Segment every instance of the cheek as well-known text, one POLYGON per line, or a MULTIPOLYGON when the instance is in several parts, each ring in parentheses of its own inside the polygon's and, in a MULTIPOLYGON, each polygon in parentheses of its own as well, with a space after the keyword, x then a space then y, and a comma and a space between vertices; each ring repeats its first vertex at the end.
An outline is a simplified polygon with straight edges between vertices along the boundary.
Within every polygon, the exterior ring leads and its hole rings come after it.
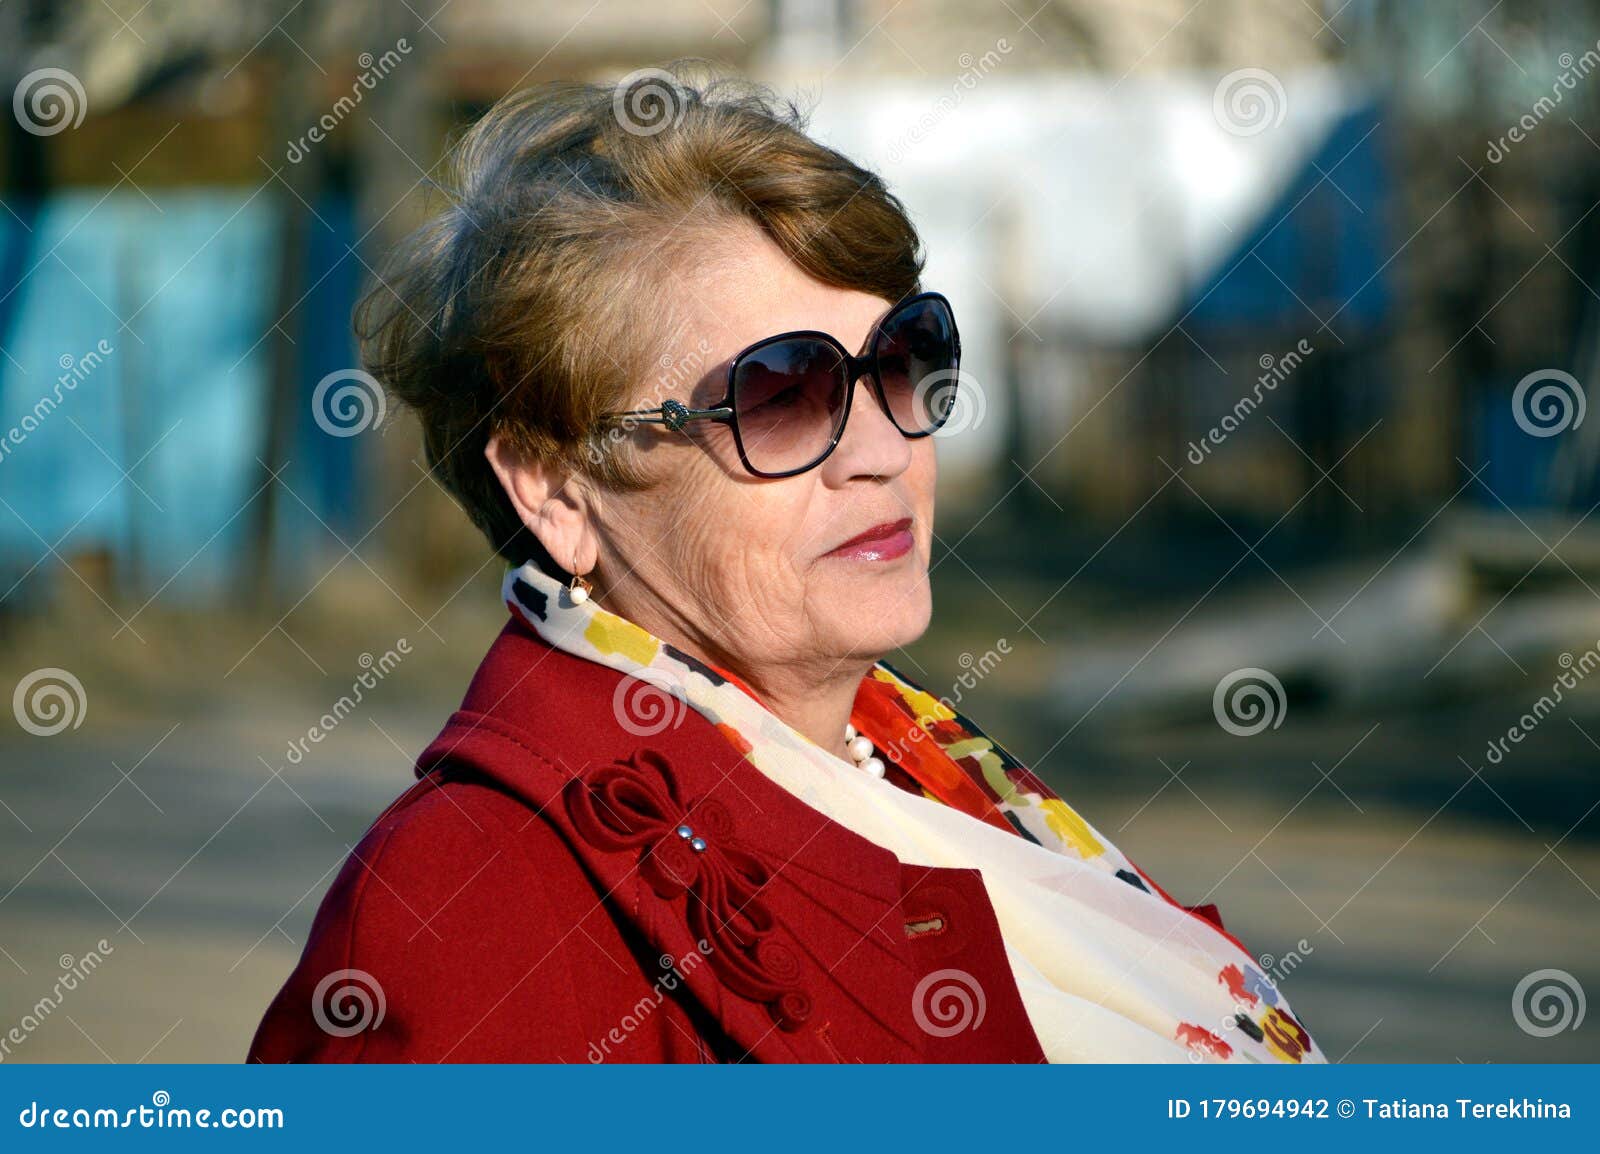
POLYGON ((793 602, 792 589, 800 577, 795 562, 798 527, 805 523, 806 483, 803 478, 754 484, 741 483, 715 467, 691 467, 667 490, 657 491, 665 506, 678 505, 682 517, 668 530, 669 554, 680 567, 683 581, 714 604, 745 604, 758 595, 764 603, 776 593, 779 602, 793 602))
POLYGON ((937 476, 937 437, 930 436, 911 441, 912 449, 912 458, 906 474, 908 489, 915 499, 926 504, 928 508, 932 507, 937 476))
POLYGON ((936 437, 925 437, 913 442, 912 461, 905 474, 907 498, 917 523, 917 538, 926 558, 932 540, 937 474, 936 437))

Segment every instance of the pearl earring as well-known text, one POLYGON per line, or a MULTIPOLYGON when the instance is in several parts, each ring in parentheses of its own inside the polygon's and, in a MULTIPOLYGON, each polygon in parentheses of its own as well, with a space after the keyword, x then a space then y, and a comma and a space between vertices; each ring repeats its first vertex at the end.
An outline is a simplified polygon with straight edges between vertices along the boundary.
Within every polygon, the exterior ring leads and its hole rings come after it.
POLYGON ((577 574, 577 558, 575 554, 572 566, 573 575, 568 587, 569 599, 576 605, 581 605, 588 600, 593 587, 592 583, 581 576, 577 574))

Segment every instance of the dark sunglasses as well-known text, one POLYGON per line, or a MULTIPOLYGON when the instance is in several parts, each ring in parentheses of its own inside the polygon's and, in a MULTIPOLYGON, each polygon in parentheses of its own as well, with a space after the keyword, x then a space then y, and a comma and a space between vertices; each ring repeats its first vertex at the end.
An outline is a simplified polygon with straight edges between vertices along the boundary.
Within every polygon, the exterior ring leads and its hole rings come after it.
POLYGON ((764 339, 742 350, 730 361, 725 397, 710 408, 694 409, 673 398, 654 408, 603 414, 603 423, 653 422, 680 432, 690 421, 711 420, 731 425, 742 465, 752 474, 768 479, 792 476, 818 466, 838 446, 848 418, 856 380, 868 374, 879 405, 906 438, 928 437, 944 424, 954 407, 961 345, 949 301, 939 293, 927 292, 909 298, 893 308, 875 327, 863 356, 853 356, 833 335, 811 330, 788 332, 764 339))

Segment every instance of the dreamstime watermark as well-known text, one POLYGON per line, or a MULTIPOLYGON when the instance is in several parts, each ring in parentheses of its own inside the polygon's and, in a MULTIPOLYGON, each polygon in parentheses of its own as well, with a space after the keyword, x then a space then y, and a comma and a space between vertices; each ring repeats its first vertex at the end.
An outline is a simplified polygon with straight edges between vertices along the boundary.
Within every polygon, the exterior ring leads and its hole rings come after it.
POLYGON ((1541 438, 1549 437, 1580 426, 1586 414, 1586 389, 1572 374, 1559 369, 1543 369, 1529 373, 1520 380, 1513 391, 1512 406, 1514 421, 1526 434, 1541 438))
POLYGON ((614 690, 612 706, 615 719, 629 733, 637 737, 651 737, 681 725, 687 713, 684 688, 672 673, 648 668, 624 674, 614 690))
POLYGON ((890 162, 899 162, 909 150, 920 144, 932 134, 937 125, 958 108, 964 100, 964 94, 973 90, 1014 50, 1007 37, 999 37, 993 47, 976 57, 970 52, 962 52, 956 59, 961 71, 953 82, 949 93, 943 94, 916 121, 897 136, 890 144, 887 155, 890 162))
POLYGON ((361 969, 346 968, 330 972, 319 981, 312 994, 312 1015, 318 1027, 330 1036, 346 1038, 380 1026, 386 1014, 386 998, 380 982, 371 974, 361 969))
POLYGON ((1217 982, 1224 987, 1232 1001, 1232 1007, 1218 1022, 1216 1031, 1191 1026, 1187 1036, 1180 1031, 1180 1038, 1189 1048, 1189 1060, 1196 1063, 1203 1061, 1208 1055, 1225 1058, 1231 1051, 1229 1035, 1240 1032, 1255 1042, 1268 1042, 1270 1029, 1271 1046, 1290 1051, 1310 1040, 1303 1030, 1278 1008, 1283 999, 1280 987, 1283 980, 1303 963, 1315 950, 1310 942, 1303 938, 1282 955, 1262 954, 1253 965, 1229 964, 1219 972, 1217 982))
POLYGON ((914 1020, 923 1031, 933 1037, 948 1038, 969 1030, 977 1031, 986 1016, 986 996, 981 984, 972 974, 960 969, 947 968, 934 971, 926 975, 917 983, 912 996, 912 1009, 914 1020))
POLYGON ((1213 93, 1213 115, 1219 126, 1232 135, 1243 137, 1255 136, 1281 124, 1286 114, 1287 103, 1285 90, 1279 78, 1271 72, 1261 68, 1245 68, 1231 72, 1220 79, 1213 93))
POLYGON ((1486 158, 1490 164, 1497 164, 1509 154, 1513 145, 1524 141, 1563 100, 1564 92, 1573 90, 1578 80, 1585 78, 1600 65, 1600 40, 1594 47, 1587 50, 1578 58, 1570 52, 1561 52, 1557 62, 1562 70, 1551 85, 1551 96, 1542 96, 1499 138, 1488 143, 1486 158))
POLYGON ((287 142, 285 157, 290 164, 297 164, 309 154, 311 146, 325 140, 363 100, 365 92, 373 90, 412 50, 407 40, 403 36, 396 41, 395 46, 376 58, 369 52, 360 53, 358 63, 362 71, 355 80, 348 95, 341 95, 310 129, 297 140, 287 142))
MULTIPOLYGON (((693 350, 679 357, 663 353, 658 360, 659 371, 650 391, 635 407, 646 409, 658 405, 678 392, 687 392, 685 385, 692 386, 705 372, 707 359, 713 351, 709 341, 702 336, 693 350)), ((591 464, 600 465, 606 453, 615 447, 641 423, 636 417, 624 417, 595 432, 585 443, 585 452, 591 464)))
POLYGON ((63 371, 57 378, 52 390, 39 398, 30 411, 0 439, 0 462, 4 461, 14 450, 25 442, 62 403, 66 395, 72 393, 115 349, 106 339, 101 339, 90 351, 76 358, 69 354, 61 354, 57 363, 63 371))
POLYGON ((65 953, 57 960, 61 971, 50 991, 40 998, 0 1039, 0 1062, 11 1056, 14 1047, 20 1046, 34 1033, 44 1025, 49 1016, 63 1004, 67 995, 78 989, 115 949, 106 939, 100 939, 95 946, 79 959, 65 953))
POLYGON ((13 713, 18 724, 27 732, 36 737, 50 737, 61 733, 69 727, 76 729, 82 725, 87 713, 87 696, 81 681, 67 669, 46 667, 30 672, 19 681, 13 693, 13 713))
POLYGON ((710 955, 713 948, 707 940, 701 939, 695 943, 696 951, 681 959, 676 959, 670 954, 662 954, 657 962, 664 973, 655 980, 650 992, 639 999, 623 1016, 617 1025, 610 1028, 599 1042, 591 1042, 587 1054, 590 1064, 598 1064, 606 1060, 613 1047, 620 1047, 678 987, 680 983, 710 955))
POLYGON ((366 692, 375 689, 413 650, 408 638, 400 637, 392 648, 375 658, 369 653, 362 653, 357 661, 363 671, 352 684, 350 693, 341 696, 329 711, 307 730, 305 735, 290 742, 287 747, 286 762, 292 765, 299 765, 308 754, 310 745, 319 744, 363 703, 366 692))
POLYGON ((1225 731, 1236 736, 1255 736, 1269 727, 1278 729, 1286 716, 1287 702, 1285 690, 1280 680, 1268 670, 1254 667, 1245 667, 1229 673, 1220 680, 1213 694, 1213 713, 1218 723, 1225 731))
POLYGON ((33 1100, 18 1113, 18 1122, 25 1129, 284 1129, 284 1110, 274 1107, 227 1107, 216 1110, 205 1108, 172 1107, 170 1092, 158 1089, 151 1097, 151 1104, 123 1109, 108 1107, 55 1107, 33 1100))
POLYGON ((51 136, 82 124, 87 112, 87 98, 81 81, 71 72, 61 68, 47 67, 30 72, 20 80, 13 93, 13 110, 15 118, 24 131, 37 136, 51 136))
POLYGON ((1583 988, 1577 978, 1568 971, 1555 968, 1545 968, 1530 972, 1519 981, 1512 994, 1512 1013, 1517 1026, 1533 1037, 1549 1037, 1570 1029, 1575 1031, 1580 1027, 1586 1012, 1586 1000, 1583 988))
POLYGON ((976 658, 969 651, 963 651, 956 661, 964 670, 955 680, 950 694, 939 698, 940 703, 952 710, 963 700, 964 691, 973 689, 995 671, 1003 657, 1011 655, 1012 649, 1008 638, 1002 637, 996 640, 995 645, 976 658))
POLYGON ((358 368, 336 370, 324 376, 314 388, 311 402, 314 421, 322 431, 334 437, 345 438, 357 435, 380 424, 386 413, 385 393, 379 382, 370 374, 358 368))
POLYGON ((1600 641, 1576 658, 1570 653, 1562 653, 1557 662, 1565 672, 1558 674, 1548 693, 1542 694, 1520 718, 1509 727, 1504 735, 1489 742, 1486 747, 1486 758, 1490 764, 1500 764, 1509 752, 1509 745, 1519 744, 1564 701, 1564 691, 1574 690, 1592 672, 1600 668, 1600 641))
POLYGON ((1281 955, 1263 954, 1258 959, 1258 966, 1274 988, 1297 969, 1302 962, 1314 952, 1314 947, 1304 938, 1297 940, 1294 948, 1281 955))
POLYGON ((1276 357, 1271 354, 1262 354, 1257 363, 1263 371, 1258 377, 1252 392, 1241 397, 1229 412, 1198 441, 1190 441, 1186 457, 1195 466, 1203 464, 1213 449, 1222 445, 1263 402, 1265 396, 1290 376, 1315 349, 1308 341, 1302 337, 1290 351, 1276 357))
MULTIPOLYGON (((1013 652, 1008 638, 1000 637, 994 645, 978 656, 964 650, 957 660, 963 671, 957 676, 950 692, 937 698, 937 703, 953 715, 967 691, 974 689, 996 670, 1004 658, 1013 652)), ((938 719, 925 715, 917 718, 917 724, 910 726, 905 741, 914 744, 931 738, 928 728, 938 719)), ((883 757, 898 763, 904 761, 905 743, 897 739, 880 751, 883 757)))
POLYGON ((687 93, 676 77, 669 72, 656 68, 643 68, 629 73, 618 82, 613 91, 613 113, 620 126, 631 135, 653 136, 679 123, 687 107, 687 93))
POLYGON ((941 423, 934 433, 934 437, 947 437, 980 427, 986 417, 987 401, 985 389, 970 373, 960 369, 945 369, 928 374, 918 381, 913 390, 912 412, 928 412, 941 423))

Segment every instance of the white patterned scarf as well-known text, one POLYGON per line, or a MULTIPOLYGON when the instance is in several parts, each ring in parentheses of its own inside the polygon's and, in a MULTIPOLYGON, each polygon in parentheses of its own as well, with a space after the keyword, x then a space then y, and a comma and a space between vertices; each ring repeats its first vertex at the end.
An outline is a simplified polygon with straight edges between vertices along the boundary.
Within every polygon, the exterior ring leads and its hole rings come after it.
MULTIPOLYGON (((1012 829, 1000 828, 934 798, 871 775, 792 729, 734 682, 707 675, 705 666, 591 600, 574 604, 564 584, 530 563, 507 572, 502 592, 508 606, 551 646, 620 671, 667 693, 748 744, 747 760, 773 783, 830 819, 892 853, 905 865, 979 869, 998 921, 1015 981, 1040 1046, 1051 1062, 1326 1062, 1277 986, 1230 934, 1172 900, 1096 829, 1026 772, 1009 776, 1003 767, 1017 764, 965 719, 880 661, 868 676, 894 685, 915 707, 916 722, 928 729, 957 717, 964 727, 960 747, 945 750, 983 779, 1012 829)), ((882 753, 887 738, 872 731, 872 718, 859 714, 851 719, 882 753)))

